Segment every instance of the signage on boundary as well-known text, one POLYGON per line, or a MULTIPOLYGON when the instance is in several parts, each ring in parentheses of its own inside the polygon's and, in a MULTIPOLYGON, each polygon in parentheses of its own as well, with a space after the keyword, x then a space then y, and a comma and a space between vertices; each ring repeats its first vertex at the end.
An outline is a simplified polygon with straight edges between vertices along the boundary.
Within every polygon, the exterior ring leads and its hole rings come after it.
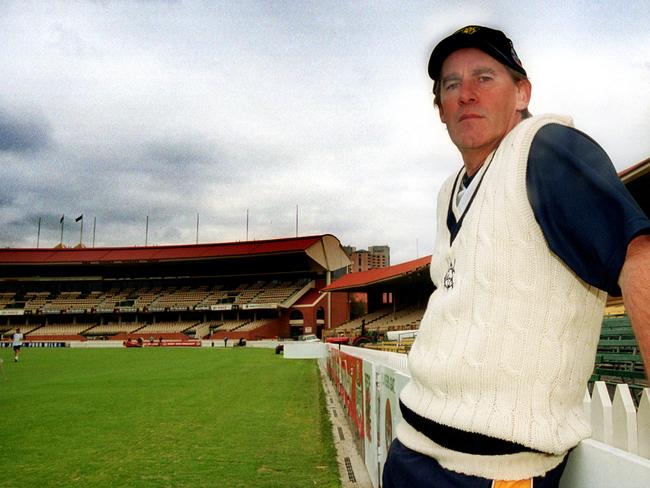
POLYGON ((251 310, 252 309, 272 309, 277 308, 277 304, 273 303, 268 303, 264 304, 260 303, 249 303, 243 305, 242 308, 251 310))
POLYGON ((0 316, 13 316, 24 315, 25 312, 24 309, 2 309, 4 310, 0 310, 0 316))

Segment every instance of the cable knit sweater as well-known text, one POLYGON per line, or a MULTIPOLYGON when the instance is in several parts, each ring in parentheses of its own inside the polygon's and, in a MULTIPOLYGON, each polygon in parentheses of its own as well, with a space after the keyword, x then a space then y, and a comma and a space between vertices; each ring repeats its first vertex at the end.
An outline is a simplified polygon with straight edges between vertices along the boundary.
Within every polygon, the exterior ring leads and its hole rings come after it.
POLYGON ((570 120, 551 116, 540 116, 522 121, 503 140, 490 161, 473 201, 468 208, 457 236, 452 241, 447 224, 447 211, 458 189, 459 178, 450 177, 442 187, 438 199, 437 237, 430 270, 436 290, 430 298, 417 338, 409 355, 410 382, 401 393, 401 401, 415 413, 444 425, 517 443, 543 453, 528 452, 498 456, 483 456, 459 453, 439 446, 403 421, 398 428, 397 436, 407 447, 434 457, 448 469, 489 478, 520 479, 540 475, 559 464, 568 450, 591 433, 582 412, 582 399, 593 365, 606 293, 583 282, 549 249, 527 198, 526 173, 528 152, 535 133, 546 123, 570 124, 570 120))

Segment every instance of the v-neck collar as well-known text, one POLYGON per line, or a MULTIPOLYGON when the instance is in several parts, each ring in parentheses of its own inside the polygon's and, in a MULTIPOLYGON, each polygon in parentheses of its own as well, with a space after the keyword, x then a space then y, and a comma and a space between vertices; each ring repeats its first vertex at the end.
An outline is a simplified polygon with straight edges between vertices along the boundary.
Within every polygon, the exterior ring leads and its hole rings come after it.
POLYGON ((489 167, 493 160, 498 149, 498 146, 493 152, 489 160, 485 166, 473 192, 459 219, 457 220, 453 210, 455 200, 460 187, 461 177, 465 170, 464 166, 460 169, 455 179, 450 197, 447 216, 447 226, 450 233, 450 245, 452 244, 461 229, 463 221, 473 202, 478 192, 489 167))

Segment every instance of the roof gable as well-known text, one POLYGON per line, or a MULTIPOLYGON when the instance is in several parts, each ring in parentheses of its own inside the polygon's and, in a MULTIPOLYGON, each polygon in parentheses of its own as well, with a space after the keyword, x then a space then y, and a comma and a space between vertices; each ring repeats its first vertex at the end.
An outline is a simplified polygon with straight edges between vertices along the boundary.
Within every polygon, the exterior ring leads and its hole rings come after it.
POLYGON ((427 256, 403 263, 383 268, 377 268, 366 271, 346 274, 320 291, 340 291, 357 289, 382 282, 388 281, 395 278, 413 273, 421 269, 430 265, 431 259, 431 255, 427 256))

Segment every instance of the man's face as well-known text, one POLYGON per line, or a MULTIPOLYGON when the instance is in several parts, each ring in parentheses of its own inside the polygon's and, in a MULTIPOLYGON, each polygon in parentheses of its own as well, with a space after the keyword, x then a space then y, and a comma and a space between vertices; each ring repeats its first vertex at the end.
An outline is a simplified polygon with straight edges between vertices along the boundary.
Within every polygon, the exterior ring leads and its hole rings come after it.
POLYGON ((527 107, 530 96, 530 83, 526 80, 515 82, 504 65, 479 49, 465 48, 454 52, 445 59, 441 71, 441 86, 439 111, 442 122, 446 124, 451 139, 463 155, 473 154, 485 158, 496 147, 503 138, 521 119, 519 112, 527 107))

